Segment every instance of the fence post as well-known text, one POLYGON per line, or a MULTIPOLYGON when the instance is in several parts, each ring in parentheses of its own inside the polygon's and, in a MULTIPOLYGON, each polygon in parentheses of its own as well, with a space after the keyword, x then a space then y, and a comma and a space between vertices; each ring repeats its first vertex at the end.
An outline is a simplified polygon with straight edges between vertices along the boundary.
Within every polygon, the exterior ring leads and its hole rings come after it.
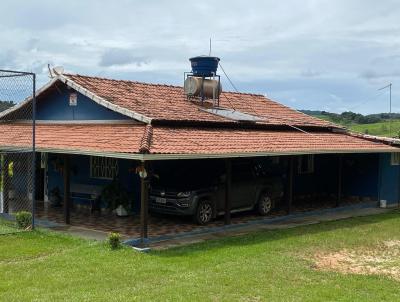
POLYGON ((32 191, 32 229, 36 228, 35 227, 35 217, 36 195, 36 150, 35 146, 36 124, 36 75, 34 74, 31 76, 33 77, 32 90, 32 158, 32 184, 33 182, 32 191))
POLYGON ((2 168, 1 182, 3 202, 3 211, 7 214, 14 214, 21 211, 29 211, 32 216, 31 227, 26 230, 35 228, 36 191, 36 150, 35 146, 36 101, 36 75, 31 72, 26 72, 10 70, 0 70, 0 101, 1 122, 0 124, 3 138, 1 147, 3 158, 0 164, 2 168))

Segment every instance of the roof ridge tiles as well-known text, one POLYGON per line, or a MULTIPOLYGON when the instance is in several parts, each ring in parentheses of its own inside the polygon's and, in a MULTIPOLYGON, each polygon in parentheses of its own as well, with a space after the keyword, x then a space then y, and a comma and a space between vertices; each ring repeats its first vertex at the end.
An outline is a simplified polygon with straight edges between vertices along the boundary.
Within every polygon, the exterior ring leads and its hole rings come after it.
POLYGON ((145 127, 141 141, 140 146, 139 152, 142 153, 150 153, 151 144, 153 133, 153 129, 152 125, 149 124, 145 127))
POLYGON ((87 75, 77 74, 67 73, 63 73, 64 76, 68 77, 72 76, 73 77, 90 78, 93 79, 110 81, 115 82, 121 82, 137 84, 142 85, 161 86, 163 87, 182 88, 184 87, 176 85, 168 84, 154 83, 148 82, 144 82, 133 80, 119 79, 115 79, 111 78, 87 75))
MULTIPOLYGON (((170 84, 166 84, 147 82, 132 80, 120 79, 116 79, 105 77, 96 76, 79 74, 77 72, 76 74, 70 73, 63 73, 63 75, 67 77, 72 76, 72 77, 76 76, 77 77, 94 79, 101 80, 116 82, 120 82, 131 83, 141 85, 157 86, 162 87, 167 87, 172 88, 183 89, 183 86, 170 84)), ((263 97, 267 99, 269 99, 262 94, 248 92, 226 91, 222 91, 222 93, 237 95, 245 95, 263 97)))

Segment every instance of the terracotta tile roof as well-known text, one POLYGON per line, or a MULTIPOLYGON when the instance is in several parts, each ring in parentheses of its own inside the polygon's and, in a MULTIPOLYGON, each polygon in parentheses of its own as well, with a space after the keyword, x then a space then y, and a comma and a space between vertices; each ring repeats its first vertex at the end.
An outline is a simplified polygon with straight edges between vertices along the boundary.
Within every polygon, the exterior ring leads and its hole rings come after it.
POLYGON ((372 141, 384 143, 392 145, 400 146, 400 139, 398 138, 386 137, 371 135, 355 132, 348 132, 348 135, 364 139, 372 141))
MULTIPOLYGON (((108 79, 78 75, 67 74, 62 75, 98 96, 114 104, 153 119, 153 120, 211 122, 224 122, 235 123, 235 121, 225 118, 203 111, 197 102, 192 102, 187 100, 182 87, 165 85, 143 83, 139 82, 108 79)), ((226 108, 232 108, 252 115, 256 115, 264 119, 260 124, 285 125, 289 124, 297 126, 338 127, 337 125, 312 117, 292 109, 269 99, 262 95, 227 92, 223 92, 220 99, 220 106, 226 108)))
POLYGON ((335 133, 323 132, 305 133, 297 131, 242 130, 230 129, 204 129, 155 127, 153 130, 152 144, 150 149, 150 153, 175 153, 204 154, 239 153, 253 153, 257 152, 268 153, 279 153, 283 154, 292 153, 354 152, 391 151, 399 151, 400 149, 378 142, 350 136, 344 133, 335 133))
MULTIPOLYGON (((212 155, 221 154, 256 153, 280 154, 303 153, 368 152, 383 152, 398 151, 399 149, 377 141, 373 141, 341 133, 315 132, 311 134, 295 131, 276 131, 270 130, 205 128, 171 127, 164 127, 139 124, 127 124, 123 125, 111 124, 38 124, 36 128, 36 145, 38 149, 51 151, 57 150, 103 153, 125 153, 132 154, 136 153, 163 154, 208 154, 212 155)), ((0 124, 0 145, 2 149, 28 147, 32 144, 31 125, 25 124, 0 124)))
MULTIPOLYGON (((141 147, 141 140, 145 127, 144 125, 109 125, 87 124, 83 125, 73 124, 38 124, 36 127, 36 148, 41 149, 48 149, 71 150, 93 152, 106 152, 137 153, 141 147)), ((32 146, 32 129, 31 125, 25 124, 0 124, 0 146, 8 148, 19 148, 32 146)))

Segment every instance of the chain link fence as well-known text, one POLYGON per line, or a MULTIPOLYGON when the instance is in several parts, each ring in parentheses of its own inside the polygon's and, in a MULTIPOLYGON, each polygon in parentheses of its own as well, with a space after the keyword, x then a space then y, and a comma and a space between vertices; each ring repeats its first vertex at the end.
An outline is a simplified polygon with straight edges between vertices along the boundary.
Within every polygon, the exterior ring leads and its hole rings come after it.
POLYGON ((35 187, 35 172, 36 168, 35 151, 35 74, 31 73, 7 70, 0 70, 0 234, 32 229, 34 225, 35 187), (21 223, 17 226, 16 217, 22 218, 21 223))

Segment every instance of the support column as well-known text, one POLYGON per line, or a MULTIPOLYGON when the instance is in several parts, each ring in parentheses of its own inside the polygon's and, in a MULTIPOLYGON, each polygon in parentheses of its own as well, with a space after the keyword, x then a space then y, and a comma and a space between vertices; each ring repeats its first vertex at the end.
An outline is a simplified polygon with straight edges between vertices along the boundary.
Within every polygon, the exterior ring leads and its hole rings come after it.
POLYGON ((146 162, 143 161, 140 168, 139 169, 139 174, 141 181, 141 200, 140 217, 141 231, 141 235, 140 239, 142 245, 145 245, 148 237, 148 196, 149 182, 147 178, 147 167, 146 162))
POLYGON ((225 214, 224 219, 225 225, 227 225, 231 224, 231 194, 232 174, 232 167, 231 160, 226 158, 225 162, 226 170, 225 169, 226 174, 225 187, 225 214))
POLYGON ((338 168, 337 183, 338 185, 337 190, 337 194, 336 207, 339 207, 341 202, 342 192, 342 154, 339 154, 338 157, 338 168))
POLYGON ((286 211, 289 215, 292 209, 293 195, 293 187, 294 169, 294 161, 295 157, 294 156, 290 156, 289 160, 288 175, 288 186, 287 203, 287 207, 286 211))
POLYGON ((64 185, 64 200, 63 204, 64 210, 64 220, 66 224, 70 224, 70 172, 69 159, 69 155, 64 155, 64 165, 63 169, 64 185))

